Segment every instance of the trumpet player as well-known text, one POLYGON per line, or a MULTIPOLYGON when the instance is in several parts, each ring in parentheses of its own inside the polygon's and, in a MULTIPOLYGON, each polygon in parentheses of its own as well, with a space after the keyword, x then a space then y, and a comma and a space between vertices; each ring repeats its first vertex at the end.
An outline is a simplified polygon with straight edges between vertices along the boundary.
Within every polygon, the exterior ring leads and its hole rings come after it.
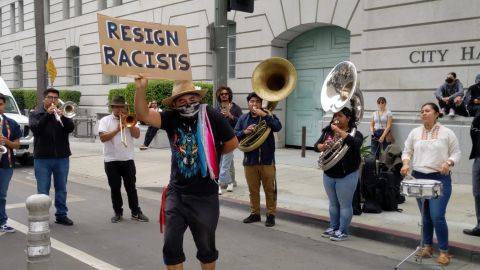
POLYGON ((4 115, 6 103, 6 99, 4 95, 0 93, 0 146, 1 150, 0 163, 0 232, 11 233, 15 232, 15 229, 6 224, 8 219, 6 212, 6 199, 8 187, 13 174, 13 168, 15 164, 15 159, 13 149, 18 149, 20 144, 19 139, 21 136, 21 131, 17 122, 9 118, 4 115))
POLYGON ((119 223, 123 218, 123 202, 121 193, 122 179, 127 194, 129 206, 131 213, 131 219, 143 222, 148 222, 149 220, 142 212, 139 206, 136 185, 136 169, 134 161, 134 143, 133 138, 139 138, 140 134, 139 128, 134 123, 127 128, 121 119, 127 114, 125 98, 122 96, 114 96, 110 105, 113 113, 100 119, 98 130, 100 139, 104 145, 103 149, 104 157, 104 166, 111 192, 111 198, 113 206, 114 215, 111 219, 111 223, 119 223))
POLYGON ((69 226, 73 225, 73 221, 67 217, 68 210, 66 202, 67 198, 67 181, 69 169, 69 157, 71 154, 69 143, 69 135, 74 129, 74 124, 72 119, 64 117, 62 111, 57 109, 57 105, 59 100, 59 91, 53 88, 49 88, 43 92, 43 106, 37 106, 37 110, 30 115, 29 120, 29 125, 34 135, 34 169, 37 182, 37 193, 49 195, 51 183, 52 174, 54 183, 55 191, 56 223, 63 225, 69 226), (61 124, 56 120, 60 118, 61 124))

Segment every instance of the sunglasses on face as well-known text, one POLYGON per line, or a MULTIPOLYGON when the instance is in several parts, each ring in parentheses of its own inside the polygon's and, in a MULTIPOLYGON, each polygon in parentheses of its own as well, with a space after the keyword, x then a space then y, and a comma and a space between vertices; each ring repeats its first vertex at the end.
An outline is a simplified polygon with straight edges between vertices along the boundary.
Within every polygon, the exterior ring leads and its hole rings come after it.
POLYGON ((230 94, 226 93, 220 93, 220 96, 228 96, 230 94))
POLYGON ((60 97, 50 96, 46 96, 46 99, 51 100, 58 100, 59 98, 60 97))

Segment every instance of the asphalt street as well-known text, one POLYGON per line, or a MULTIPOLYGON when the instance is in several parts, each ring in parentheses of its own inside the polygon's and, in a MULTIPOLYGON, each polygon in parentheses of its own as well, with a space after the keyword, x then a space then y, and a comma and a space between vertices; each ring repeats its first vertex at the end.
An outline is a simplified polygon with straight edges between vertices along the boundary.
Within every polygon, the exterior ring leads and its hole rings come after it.
MULTIPOLYGON (((221 216, 217 232, 217 247, 220 253, 217 269, 241 270, 254 269, 258 270, 309 269, 391 269, 413 250, 375 241, 354 237, 345 242, 337 243, 320 237, 323 228, 286 221, 280 221, 274 228, 267 228, 261 223, 247 225, 242 223, 241 219, 248 215, 248 208, 244 206, 221 205, 221 216)), ((51 210, 51 223, 52 251, 50 269, 163 269, 162 252, 163 238, 159 231, 158 220, 160 189, 139 189, 140 205, 151 221, 147 223, 138 222, 130 220, 128 207, 124 211, 124 220, 116 225, 109 222, 112 213, 109 189, 105 187, 82 184, 82 175, 70 175, 73 180, 69 184, 69 215, 76 224, 70 228, 53 223, 54 206, 51 210)), ((32 167, 20 167, 15 170, 8 194, 7 209, 11 225, 18 229, 17 233, 0 235, 0 269, 25 269, 26 265, 25 258, 26 232, 28 223, 24 200, 36 191, 32 167)), ((199 269, 199 264, 195 257, 196 250, 190 233, 186 232, 184 243, 187 259, 184 269, 199 269)), ((448 269, 477 269, 478 265, 474 265, 458 260, 454 260, 448 269)), ((438 269, 438 267, 416 264, 411 260, 398 269, 438 269)), ((432 260, 424 260, 424 263, 432 263, 432 260)))

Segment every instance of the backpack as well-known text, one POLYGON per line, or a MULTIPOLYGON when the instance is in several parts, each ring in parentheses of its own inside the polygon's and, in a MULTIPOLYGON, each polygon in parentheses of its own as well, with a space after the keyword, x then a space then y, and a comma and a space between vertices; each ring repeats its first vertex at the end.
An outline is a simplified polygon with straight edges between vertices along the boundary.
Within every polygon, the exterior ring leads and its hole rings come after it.
POLYGON ((353 197, 352 204, 353 211, 353 215, 361 215, 362 211, 361 204, 361 185, 360 180, 357 184, 357 186, 353 197))
POLYGON ((381 190, 379 185, 379 181, 377 173, 377 162, 374 156, 370 158, 365 158, 362 171, 361 183, 362 187, 362 194, 365 200, 362 209, 363 212, 368 213, 382 213, 381 203, 381 199, 382 195, 381 190))
POLYGON ((396 184, 396 177, 394 172, 388 171, 382 171, 379 175, 379 179, 381 187, 382 193, 381 206, 382 210, 387 211, 402 211, 398 208, 398 204, 399 188, 396 184))

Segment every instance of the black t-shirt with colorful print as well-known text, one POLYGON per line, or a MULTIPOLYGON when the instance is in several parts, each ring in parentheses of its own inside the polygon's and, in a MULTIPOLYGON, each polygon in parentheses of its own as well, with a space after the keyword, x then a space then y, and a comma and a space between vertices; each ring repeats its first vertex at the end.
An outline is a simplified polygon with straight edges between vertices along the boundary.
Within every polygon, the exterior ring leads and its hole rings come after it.
MULTIPOLYGON (((218 186, 216 182, 210 178, 208 172, 206 177, 202 177, 201 174, 198 153, 198 146, 196 134, 198 117, 190 118, 181 117, 177 111, 165 111, 161 113, 161 129, 166 130, 169 140, 172 154, 171 163, 170 187, 184 194, 207 195, 215 194, 218 190, 218 186)), ((213 133, 217 155, 217 161, 220 161, 222 145, 234 137, 233 131, 229 124, 222 115, 211 108, 207 106, 207 113, 213 133)))

